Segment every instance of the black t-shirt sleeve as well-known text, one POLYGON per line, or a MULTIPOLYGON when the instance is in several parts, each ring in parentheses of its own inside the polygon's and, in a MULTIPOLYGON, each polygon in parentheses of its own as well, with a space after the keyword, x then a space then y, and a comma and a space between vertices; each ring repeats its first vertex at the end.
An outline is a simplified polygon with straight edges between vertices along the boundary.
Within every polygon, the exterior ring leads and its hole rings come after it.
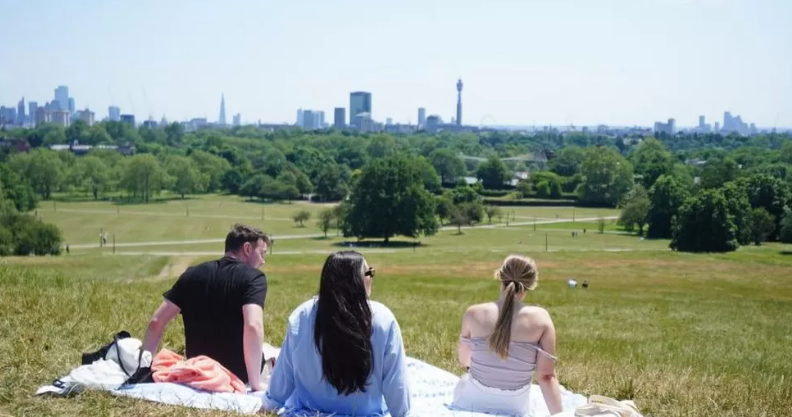
POLYGON ((179 278, 170 289, 163 294, 164 298, 170 301, 182 310, 186 308, 186 303, 189 298, 186 287, 186 281, 189 277, 192 271, 192 268, 188 268, 179 278))
POLYGON ((260 271, 256 270, 246 281, 246 286, 243 291, 242 298, 242 305, 249 304, 256 304, 263 307, 266 299, 267 289, 267 280, 265 275, 260 271))

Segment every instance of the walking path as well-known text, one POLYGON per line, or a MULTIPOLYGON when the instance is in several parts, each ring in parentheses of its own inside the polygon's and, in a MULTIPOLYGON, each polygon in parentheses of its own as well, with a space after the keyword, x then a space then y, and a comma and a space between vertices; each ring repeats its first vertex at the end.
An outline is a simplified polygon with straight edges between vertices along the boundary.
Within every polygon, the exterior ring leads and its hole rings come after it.
MULTIPOLYGON (((147 212, 143 211, 126 211, 120 212, 109 210, 83 209, 57 209, 57 212, 70 213, 106 214, 119 215, 130 215, 153 216, 178 217, 210 218, 231 219, 249 219, 262 220, 261 216, 244 216, 201 214, 191 213, 189 216, 184 213, 147 212)), ((292 221, 294 219, 278 217, 267 217, 266 214, 263 220, 284 221, 292 221)))

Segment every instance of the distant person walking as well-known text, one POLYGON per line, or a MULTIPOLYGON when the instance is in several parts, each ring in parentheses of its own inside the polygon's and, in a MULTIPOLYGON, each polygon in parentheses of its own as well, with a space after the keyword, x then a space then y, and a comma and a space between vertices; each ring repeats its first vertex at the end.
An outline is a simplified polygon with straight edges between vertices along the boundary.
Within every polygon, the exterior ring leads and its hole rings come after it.
POLYGON ((265 255, 269 242, 269 237, 258 229, 237 223, 228 234, 225 241, 225 256, 218 260, 210 261, 187 269, 169 291, 164 293, 165 299, 149 321, 143 344, 143 350, 155 353, 167 324, 181 312, 183 318, 186 346, 186 354, 188 358, 204 355, 216 360, 256 391, 264 389, 261 382, 263 339, 264 339, 263 310, 267 292, 267 277, 257 268, 265 263, 265 255))

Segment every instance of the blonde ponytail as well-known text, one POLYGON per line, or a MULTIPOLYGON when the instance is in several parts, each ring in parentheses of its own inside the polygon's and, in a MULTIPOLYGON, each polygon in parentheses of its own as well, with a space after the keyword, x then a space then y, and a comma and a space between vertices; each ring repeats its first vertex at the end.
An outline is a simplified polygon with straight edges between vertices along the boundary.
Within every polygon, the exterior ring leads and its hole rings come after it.
POLYGON ((502 359, 508 358, 511 337, 511 329, 513 320, 517 294, 533 289, 537 286, 538 274, 535 261, 527 257, 515 255, 510 255, 495 274, 495 278, 501 282, 504 298, 494 330, 488 339, 490 348, 495 353, 502 359))
POLYGON ((505 296, 504 301, 499 313, 495 328, 489 339, 490 349, 496 353, 502 359, 508 358, 511 327, 513 319, 513 315, 518 283, 512 281, 507 284, 504 292, 505 296))

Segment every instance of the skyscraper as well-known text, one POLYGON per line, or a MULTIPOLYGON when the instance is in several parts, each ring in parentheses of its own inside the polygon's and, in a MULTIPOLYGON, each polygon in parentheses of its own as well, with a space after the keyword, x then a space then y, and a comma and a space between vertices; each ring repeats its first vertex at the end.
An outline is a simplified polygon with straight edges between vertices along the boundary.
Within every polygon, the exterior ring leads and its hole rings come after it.
MULTIPOLYGON (((350 124, 354 125, 355 120, 355 116, 362 113, 368 113, 370 119, 372 110, 372 98, 371 93, 367 92, 352 92, 350 95, 350 124)), ((361 127, 357 126, 359 128, 361 127)))
POLYGON ((325 116, 324 111, 315 111, 314 114, 315 119, 314 126, 316 129, 320 129, 324 128, 325 120, 325 116))
POLYGON ((296 125, 300 127, 303 127, 304 117, 303 111, 301 108, 297 110, 297 116, 296 125))
POLYGON ((237 113, 237 114, 233 116, 233 124, 236 128, 237 127, 241 126, 241 114, 237 113))
POLYGON ((120 121, 120 108, 116 106, 109 106, 108 110, 109 116, 109 120, 112 121, 120 121))
POLYGON ((68 102, 68 110, 70 115, 75 115, 76 111, 76 105, 75 101, 73 97, 69 97, 68 102))
POLYGON ((18 102, 17 115, 17 124, 21 126, 25 125, 27 121, 26 112, 25 98, 24 97, 18 102))
POLYGON ((220 114, 219 115, 219 123, 222 127, 226 125, 226 116, 225 107, 224 94, 221 94, 220 114))
POLYGON ((309 110, 302 110, 302 122, 301 127, 306 130, 312 130, 316 128, 315 123, 317 119, 313 111, 309 110))
POLYGON ((61 110, 69 110, 69 92, 67 86, 58 86, 55 90, 55 100, 59 105, 61 110))
POLYGON ((426 122, 426 109, 422 107, 418 109, 418 123, 417 123, 419 128, 423 128, 425 126, 426 122))
POLYGON ((459 79, 456 85, 458 93, 458 98, 456 114, 456 125, 461 127, 462 123, 462 96, 461 96, 463 88, 463 84, 461 79, 459 79))
POLYGON ((29 111, 28 112, 28 119, 30 126, 34 126, 38 124, 37 120, 38 106, 37 102, 33 101, 29 101, 28 104, 29 111))
POLYGON ((333 126, 338 129, 343 129, 346 125, 346 108, 342 107, 336 107, 334 110, 334 122, 333 126))
POLYGON ((81 120, 86 124, 89 126, 93 126, 94 122, 94 112, 93 112, 88 109, 84 109, 86 110, 80 111, 78 112, 78 116, 79 120, 81 120))
POLYGON ((704 128, 706 124, 705 120, 705 116, 701 115, 700 117, 699 115, 699 125, 698 127, 702 129, 704 128))

